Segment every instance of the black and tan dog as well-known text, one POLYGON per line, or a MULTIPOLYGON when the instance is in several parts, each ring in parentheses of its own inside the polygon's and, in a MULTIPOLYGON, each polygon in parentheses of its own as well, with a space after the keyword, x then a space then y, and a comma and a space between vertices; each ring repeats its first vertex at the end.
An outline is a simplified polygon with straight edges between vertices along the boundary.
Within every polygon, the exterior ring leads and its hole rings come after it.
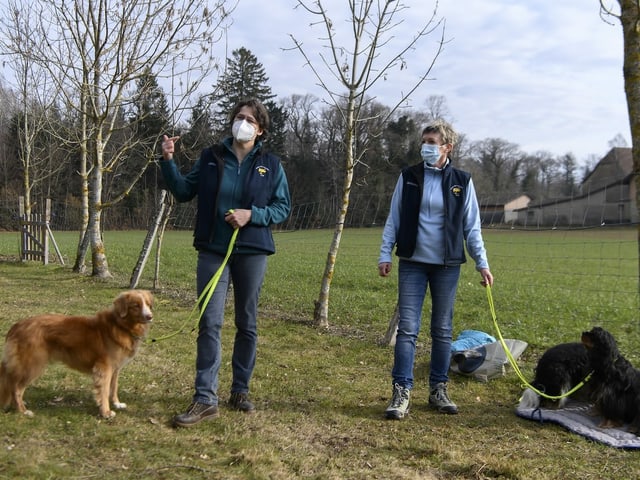
POLYGON ((595 407, 595 413, 603 417, 600 428, 616 428, 628 423, 628 431, 637 435, 640 433, 640 373, 619 351, 615 338, 607 331, 600 327, 594 327, 593 329, 582 333, 582 342, 586 347, 593 370, 593 374, 590 381, 592 390, 591 397, 595 407))
POLYGON ((535 369, 535 376, 531 384, 536 390, 553 397, 564 396, 558 400, 553 400, 542 397, 529 387, 525 390, 520 400, 519 408, 562 408, 569 398, 577 400, 587 400, 589 395, 589 381, 570 396, 565 396, 570 391, 587 377, 591 371, 591 367, 587 349, 582 343, 576 342, 554 345, 546 351, 539 360, 535 369))

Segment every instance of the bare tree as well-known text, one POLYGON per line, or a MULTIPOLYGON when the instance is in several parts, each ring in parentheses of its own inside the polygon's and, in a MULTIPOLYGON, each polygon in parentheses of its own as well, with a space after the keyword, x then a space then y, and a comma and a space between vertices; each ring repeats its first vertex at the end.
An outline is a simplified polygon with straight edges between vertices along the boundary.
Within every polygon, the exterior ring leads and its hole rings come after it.
POLYGON ((13 160, 12 147, 14 140, 10 132, 9 125, 14 114, 18 109, 14 93, 3 81, 0 85, 0 202, 7 203, 14 200, 18 191, 14 186, 13 178, 17 176, 13 160))
MULTIPOLYGON (((320 40, 324 43, 314 59, 305 45, 292 34, 294 49, 300 52, 323 90, 330 97, 326 101, 334 106, 340 114, 343 126, 344 174, 342 189, 342 201, 337 215, 333 238, 328 253, 318 299, 315 303, 314 320, 318 326, 328 327, 329 294, 345 220, 348 210, 355 165, 360 162, 368 146, 357 143, 359 129, 365 119, 363 107, 374 99, 374 87, 379 81, 389 80, 392 73, 398 73, 407 68, 405 56, 409 51, 415 49, 427 36, 441 27, 444 36, 444 23, 436 17, 437 3, 432 15, 405 44, 394 51, 390 51, 394 38, 393 33, 407 19, 401 15, 409 13, 409 9, 399 0, 347 0, 348 12, 346 19, 350 33, 347 39, 352 44, 348 47, 338 33, 345 31, 344 22, 334 20, 339 14, 331 15, 320 0, 298 0, 296 8, 300 8, 313 18, 312 27, 318 26, 322 32, 320 40)), ((396 106, 385 111, 388 118, 403 104, 426 79, 445 42, 441 39, 433 58, 409 91, 400 93, 396 106)), ((381 125, 386 122, 382 118, 381 125)))
POLYGON ((82 180, 84 220, 74 269, 83 270, 85 253, 90 246, 93 277, 111 277, 101 230, 101 221, 103 210, 125 198, 154 158, 149 158, 147 163, 129 184, 105 200, 103 188, 104 175, 115 170, 119 163, 126 161, 129 150, 135 146, 135 136, 123 134, 123 127, 133 130, 122 118, 133 99, 132 93, 136 81, 151 71, 160 79, 168 79, 176 113, 204 79, 208 77, 217 65, 210 48, 222 37, 224 23, 230 14, 223 0, 202 3, 196 0, 100 0, 75 0, 68 2, 41 0, 38 4, 39 30, 31 46, 34 58, 44 66, 59 85, 66 107, 74 110, 79 132, 77 138, 60 140, 73 143, 80 153, 79 174, 82 180))
MULTIPOLYGON (((638 26, 640 22, 640 3, 636 0, 618 0, 618 10, 614 12, 613 7, 601 0, 600 4, 602 17, 607 21, 611 18, 617 19, 622 25, 624 44, 624 61, 623 70, 625 91, 632 139, 633 174, 635 178, 636 208, 640 210, 640 63, 637 59, 640 55, 640 30, 638 26)), ((640 223, 637 230, 638 242, 638 248, 640 253, 640 223)), ((640 290, 640 276, 638 286, 640 290)))
POLYGON ((319 99, 310 94, 302 96, 295 94, 283 101, 283 106, 286 112, 286 125, 288 140, 287 159, 288 157, 287 174, 289 180, 292 198, 296 198, 298 202, 320 201, 318 184, 322 171, 317 150, 320 124, 317 120, 317 114, 314 108, 319 99))
POLYGON ((610 141, 609 139, 608 145, 609 149, 610 149, 618 147, 622 147, 624 148, 628 147, 627 141, 621 133, 617 133, 610 141))
POLYGON ((430 95, 425 102, 425 106, 427 115, 430 120, 434 120, 440 118, 448 121, 453 124, 453 119, 451 118, 451 114, 446 101, 446 97, 442 95, 430 95))
POLYGON ((475 161, 483 175, 477 179, 473 179, 475 183, 481 186, 481 190, 493 192, 497 194, 504 194, 510 191, 517 183, 523 156, 518 145, 511 143, 499 138, 488 138, 481 141, 475 142, 473 149, 475 156, 475 161))
POLYGON ((50 162, 52 146, 46 141, 47 124, 51 119, 51 112, 55 111, 56 90, 55 86, 41 65, 34 61, 32 50, 35 28, 36 11, 32 4, 20 5, 10 2, 5 16, 0 19, 3 32, 0 38, 0 48, 6 57, 5 63, 13 72, 15 82, 14 91, 16 105, 13 114, 13 143, 16 148, 17 158, 20 163, 22 174, 22 192, 25 202, 25 213, 30 216, 32 207, 35 201, 32 197, 32 191, 37 184, 56 174, 64 166, 59 163, 54 165, 50 162))

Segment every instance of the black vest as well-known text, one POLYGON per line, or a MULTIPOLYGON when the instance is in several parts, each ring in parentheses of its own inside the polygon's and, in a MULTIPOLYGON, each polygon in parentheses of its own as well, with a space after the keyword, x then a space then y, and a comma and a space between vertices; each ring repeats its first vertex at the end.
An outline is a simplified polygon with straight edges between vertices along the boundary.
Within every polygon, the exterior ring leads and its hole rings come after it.
MULTIPOLYGON (((194 246, 198 249, 207 249, 215 234, 214 220, 217 209, 218 195, 224 171, 224 145, 215 145, 204 150, 201 155, 200 164, 198 192, 198 206, 194 238, 194 246), (209 164, 214 164, 216 168, 210 168, 209 164)), ((275 187, 274 179, 280 165, 279 157, 267 152, 259 151, 253 156, 251 167, 243 186, 242 208, 250 210, 254 206, 261 208, 268 205, 275 187)), ((261 250, 268 254, 275 253, 275 246, 272 236, 270 227, 247 224, 239 232, 236 241, 236 247, 245 247, 261 250)))
MULTIPOLYGON (((442 172, 442 186, 445 215, 444 235, 445 249, 444 265, 458 265, 466 262, 466 257, 464 251, 464 204, 466 192, 471 175, 448 164, 442 172)), ((396 240, 397 246, 396 255, 405 258, 410 258, 414 253, 417 239, 419 216, 424 184, 424 163, 422 162, 402 170, 403 186, 401 204, 399 229, 396 240)))

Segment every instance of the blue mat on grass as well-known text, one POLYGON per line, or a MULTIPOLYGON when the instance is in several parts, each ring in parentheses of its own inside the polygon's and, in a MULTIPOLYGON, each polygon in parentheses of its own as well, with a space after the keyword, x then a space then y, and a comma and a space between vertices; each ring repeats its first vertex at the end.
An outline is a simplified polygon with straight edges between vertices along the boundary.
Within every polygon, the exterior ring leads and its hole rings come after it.
POLYGON ((628 449, 640 449, 640 437, 628 432, 623 428, 602 429, 597 426, 602 421, 601 417, 588 415, 592 405, 570 401, 562 409, 550 409, 516 408, 516 415, 523 418, 540 422, 550 422, 558 424, 570 431, 594 441, 617 448, 628 449))

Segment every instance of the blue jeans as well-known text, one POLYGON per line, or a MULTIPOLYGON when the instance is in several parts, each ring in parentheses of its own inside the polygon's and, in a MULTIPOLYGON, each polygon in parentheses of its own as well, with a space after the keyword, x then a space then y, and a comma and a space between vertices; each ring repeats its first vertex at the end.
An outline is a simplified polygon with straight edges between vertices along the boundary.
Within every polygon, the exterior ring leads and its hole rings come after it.
POLYGON ((394 364, 392 372, 393 383, 409 389, 413 388, 413 373, 417 338, 420 331, 423 305, 427 289, 430 293, 432 303, 430 332, 432 343, 429 382, 430 387, 434 387, 437 383, 447 382, 450 363, 453 313, 457 287, 460 274, 460 266, 445 266, 420 263, 400 260, 398 274, 398 298, 399 320, 394 355, 394 364))
MULTIPOLYGON (((218 405, 218 375, 221 364, 221 331, 223 327, 225 304, 230 279, 234 288, 235 323, 236 331, 232 357, 232 378, 231 393, 248 393, 250 381, 255 364, 257 345, 257 308, 259 296, 266 269, 267 256, 260 254, 250 255, 231 255, 207 306, 200 320, 197 344, 195 390, 193 401, 210 405, 218 405)), ((197 291, 199 296, 224 260, 224 256, 208 252, 199 252, 197 267, 197 291)))

